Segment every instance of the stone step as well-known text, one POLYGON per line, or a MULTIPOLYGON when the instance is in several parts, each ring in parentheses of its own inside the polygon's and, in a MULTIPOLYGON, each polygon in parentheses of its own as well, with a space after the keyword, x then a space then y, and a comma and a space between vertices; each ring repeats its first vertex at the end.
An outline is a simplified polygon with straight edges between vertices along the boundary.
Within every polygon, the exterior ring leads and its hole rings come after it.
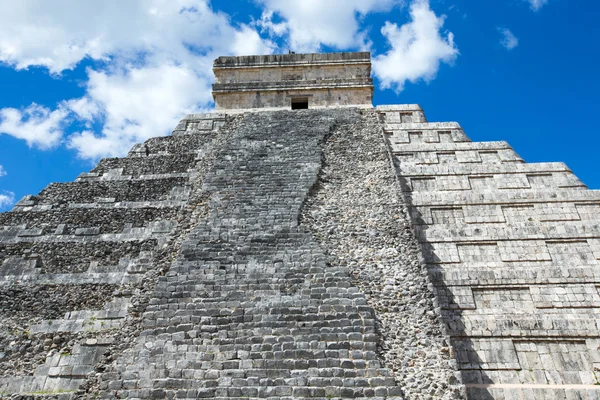
POLYGON ((579 221, 589 223, 600 219, 600 201, 584 203, 580 201, 568 202, 529 202, 523 201, 514 203, 438 206, 410 207, 410 213, 415 225, 433 225, 459 229, 471 224, 504 224, 518 226, 525 224, 538 226, 559 221, 579 221))
POLYGON ((528 174, 534 175, 572 172, 564 163, 556 162, 554 163, 534 163, 526 164, 516 163, 463 165, 459 163, 454 164, 426 165, 415 165, 405 164, 399 167, 401 175, 406 178, 432 176, 437 177, 463 175, 473 176, 480 175, 528 174))
MULTIPOLYGON (((88 273, 90 272, 75 274, 42 274, 35 270, 28 274, 1 275, 6 272, 3 269, 0 275, 0 285, 10 286, 17 280, 23 284, 32 285, 74 285, 103 284, 116 285, 124 282, 133 283, 140 281, 141 277, 131 276, 126 277, 124 272, 102 273, 88 273)), ((20 266, 19 270, 23 272, 28 271, 20 266)))
MULTIPOLYGON (((525 163, 512 149, 486 150, 451 150, 440 150, 413 152, 403 149, 401 145, 396 146, 392 145, 392 148, 397 164, 402 168, 406 166, 417 166, 421 165, 425 166, 462 165, 468 165, 470 166, 480 164, 485 165, 489 164, 512 163, 525 163)), ((471 144, 469 143, 456 143, 459 144, 471 144)))
POLYGON ((42 234, 73 235, 77 234, 84 235, 82 228, 99 228, 96 234, 115 233, 121 233, 126 229, 148 227, 151 222, 155 225, 168 223, 179 215, 183 211, 177 208, 166 207, 160 208, 146 207, 133 209, 125 208, 78 208, 56 209, 41 211, 15 211, 0 214, 0 234, 10 226, 21 226, 20 230, 42 229, 42 234))
POLYGON ((165 179, 122 181, 85 181, 68 183, 52 184, 30 200, 35 204, 89 203, 94 202, 98 199, 111 198, 113 202, 132 201, 150 201, 181 200, 189 197, 189 189, 185 189, 189 182, 189 178, 169 178, 165 179))
POLYGON ((33 325, 30 328, 30 332, 34 334, 42 333, 47 334, 47 333, 68 332, 74 333, 83 332, 97 332, 118 329, 124 324, 124 318, 115 318, 111 315, 107 315, 111 318, 69 319, 61 319, 47 320, 39 324, 33 325))
POLYGON ((91 267, 91 272, 97 271, 99 266, 119 266, 121 271, 126 271, 130 265, 130 261, 153 250, 159 243, 153 239, 137 241, 76 241, 60 240, 43 242, 39 241, 6 243, 0 243, 0 275, 6 276, 11 275, 52 274, 70 274, 87 272, 91 267))
POLYGON ((504 309, 511 308, 525 312, 532 312, 536 309, 587 308, 600 308, 600 296, 599 291, 600 283, 589 283, 585 282, 553 284, 548 283, 542 284, 531 283, 519 284, 509 282, 495 286, 479 285, 461 286, 449 286, 438 282, 436 289, 436 296, 442 308, 450 310, 482 310, 488 308, 504 309))
POLYGON ((572 263, 565 269, 564 265, 556 265, 551 262, 511 262, 491 261, 487 263, 466 265, 458 263, 452 264, 429 265, 428 270, 434 284, 438 286, 460 286, 501 287, 513 285, 552 284, 600 284, 600 270, 593 268, 572 263))
POLYGON ((159 154, 146 157, 122 158, 107 158, 100 160, 96 167, 89 172, 92 174, 98 174, 101 176, 116 170, 120 172, 120 175, 128 175, 136 177, 143 175, 170 174, 177 173, 185 173, 194 167, 199 155, 191 149, 188 149, 188 153, 173 154, 163 155, 159 154))
POLYGON ((464 242, 459 244, 447 242, 427 243, 422 246, 425 261, 430 264, 461 264, 465 267, 476 267, 482 270, 486 270, 490 267, 498 267, 502 268, 512 266, 516 268, 535 267, 563 267, 568 266, 572 268, 583 266, 592 269, 598 268, 598 239, 591 239, 587 241, 575 240, 523 240, 501 241, 480 241, 464 242))
MULTIPOLYGON (((127 398, 175 398, 189 399, 208 398, 218 400, 241 400, 269 398, 269 399, 286 398, 291 398, 300 400, 309 399, 318 399, 323 400, 327 399, 338 400, 350 398, 361 400, 371 399, 378 400, 402 400, 401 391, 384 388, 368 389, 360 390, 348 388, 344 388, 340 389, 336 387, 327 388, 313 387, 284 387, 266 386, 264 387, 236 388, 202 389, 173 389, 169 390, 161 389, 133 390, 120 390, 119 394, 127 398), (335 394, 339 392, 339 396, 335 394), (329 395, 326 393, 333 393, 329 395)), ((115 387, 119 386, 116 382, 115 387)))
MULTIPOLYGON (((448 328, 449 336, 459 338, 467 336, 479 337, 514 338, 534 337, 539 338, 568 338, 577 339, 598 337, 598 323, 600 323, 600 311, 596 309, 589 309, 594 310, 594 314, 574 315, 565 311, 561 316, 542 312, 529 315, 516 314, 510 311, 501 313, 486 315, 461 315, 467 311, 461 311, 459 316, 452 311, 443 311, 444 321, 448 328)), ((577 309, 578 314, 581 310, 577 309)))
POLYGON ((564 385, 560 384, 556 385, 540 384, 487 384, 478 384, 466 385, 467 391, 469 398, 478 399, 518 399, 543 400, 547 399, 564 400, 579 399, 600 400, 600 389, 595 384, 587 385, 572 385, 568 384, 564 385))
POLYGON ((132 209, 149 208, 160 209, 169 208, 182 210, 190 206, 186 200, 174 200, 152 201, 131 201, 117 202, 115 198, 97 198, 96 201, 87 203, 79 203, 73 202, 68 204, 64 209, 62 204, 38 204, 33 195, 26 196, 14 206, 12 212, 19 212, 23 213, 30 212, 43 212, 52 210, 85 209, 107 210, 112 209, 132 209))
POLYGON ((543 190, 522 190, 508 189, 500 191, 486 191, 476 192, 472 191, 452 192, 445 191, 431 192, 415 192, 410 195, 409 201, 411 206, 416 207, 427 206, 431 207, 436 206, 450 206, 495 204, 508 205, 526 203, 578 202, 594 202, 600 204, 600 190, 567 190, 563 189, 553 190, 547 188, 543 190))
POLYGON ((149 181, 169 179, 193 179, 197 176, 197 172, 194 170, 190 170, 189 172, 177 173, 151 174, 135 176, 129 175, 123 175, 121 169, 112 170, 104 174, 92 173, 81 173, 74 182, 96 182, 117 181, 115 182, 124 181, 149 181))
POLYGON ((460 152, 473 151, 477 152, 482 151, 501 151, 505 150, 514 151, 510 145, 505 141, 471 142, 443 142, 421 143, 397 143, 393 140, 388 140, 390 141, 389 145, 392 146, 392 150, 396 156, 396 152, 403 154, 412 154, 417 155, 421 153, 454 152, 460 152))
POLYGON ((416 104, 402 104, 400 105, 378 105, 376 108, 378 113, 386 123, 398 123, 427 122, 422 108, 416 104))
POLYGON ((398 145, 403 144, 456 143, 467 142, 471 142, 470 138, 466 135, 458 123, 454 122, 447 122, 445 123, 433 123, 421 124, 417 123, 407 124, 384 124, 384 130, 387 140, 398 145))
POLYGON ((206 133, 186 134, 171 136, 156 137, 150 139, 143 143, 134 145, 128 155, 131 158, 141 158, 155 156, 165 156, 192 153, 196 154, 200 150, 208 150, 204 147, 210 143, 211 139, 215 134, 211 132, 206 133))
POLYGON ((154 239, 164 241, 165 238, 175 230, 177 223, 173 221, 159 221, 157 222, 151 222, 145 227, 134 228, 129 224, 125 224, 120 233, 102 233, 99 227, 82 227, 71 229, 72 234, 64 234, 68 226, 58 226, 53 232, 49 227, 26 229, 14 229, 8 226, 8 229, 0 230, 0 243, 5 245, 23 243, 66 243, 70 242, 77 243, 112 242, 126 242, 148 240, 154 239))
POLYGON ((405 192, 425 192, 444 191, 455 192, 466 191, 478 193, 489 191, 500 191, 516 189, 536 191, 540 189, 556 188, 558 190, 585 190, 587 187, 574 175, 570 172, 564 171, 562 172, 556 172, 540 174, 512 173, 507 174, 473 175, 422 176, 420 177, 415 176, 407 178, 402 183, 402 190, 405 192))
POLYGON ((588 221, 563 221, 543 223, 531 220, 521 224, 485 223, 476 223, 456 225, 415 226, 415 233, 418 240, 423 243, 429 243, 452 242, 456 243, 479 242, 490 242, 499 241, 498 246, 510 248, 521 245, 525 246, 540 245, 545 248, 544 243, 539 241, 551 241, 556 244, 562 241, 569 243, 586 242, 587 240, 600 238, 600 222, 594 220, 588 221), (537 241, 529 244, 525 241, 537 241))
POLYGON ((75 394, 79 387, 87 382, 87 379, 56 378, 44 377, 14 376, 12 377, 0 378, 0 394, 19 394, 27 396, 38 396, 42 395, 51 396, 53 395, 60 400, 65 400, 74 398, 75 394))
POLYGON ((181 120, 175 129, 173 135, 198 135, 203 133, 209 135, 223 127, 230 118, 224 113, 204 113, 200 114, 188 114, 181 120))

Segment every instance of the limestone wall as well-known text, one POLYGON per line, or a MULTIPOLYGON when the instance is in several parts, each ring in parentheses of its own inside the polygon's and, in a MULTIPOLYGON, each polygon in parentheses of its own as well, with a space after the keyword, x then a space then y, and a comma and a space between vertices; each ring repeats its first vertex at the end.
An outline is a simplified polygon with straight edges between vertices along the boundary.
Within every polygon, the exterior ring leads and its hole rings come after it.
POLYGON ((312 88, 301 85, 296 89, 262 91, 241 91, 215 96, 217 108, 228 112, 238 110, 242 112, 251 109, 291 109, 291 98, 306 97, 308 101, 309 108, 346 107, 350 107, 362 104, 366 107, 371 107, 372 99, 372 90, 370 87, 356 88, 339 88, 333 87, 324 89, 322 88, 312 88))
POLYGON ((258 82, 263 85, 268 86, 270 82, 295 81, 318 81, 355 79, 366 80, 370 79, 370 61, 363 61, 355 63, 348 63, 340 65, 336 64, 317 64, 307 68, 304 64, 278 67, 270 66, 251 66, 243 68, 215 68, 215 80, 216 84, 225 84, 258 82))
POLYGON ((297 222, 301 208, 316 180, 322 164, 322 142, 336 124, 354 125, 359 119, 358 111, 251 113, 243 117, 238 128, 221 150, 213 167, 205 177, 202 190, 209 209, 182 244, 181 250, 166 276, 160 278, 141 322, 143 330, 133 344, 102 377, 97 389, 106 396, 122 398, 271 398, 275 399, 374 398, 399 399, 402 392, 390 370, 383 365, 377 354, 377 334, 373 309, 366 304, 364 293, 352 284, 346 266, 328 264, 322 248, 311 233, 297 222))
POLYGON ((378 335, 378 352, 385 365, 392 370, 398 384, 402 388, 405 399, 423 400, 428 399, 444 400, 464 398, 448 338, 445 334, 433 292, 420 256, 419 246, 412 233, 408 212, 398 188, 385 143, 382 139, 383 131, 375 110, 362 110, 360 119, 350 124, 339 123, 323 145, 324 156, 322 171, 311 195, 307 200, 302 213, 302 225, 309 227, 325 251, 329 265, 347 268, 353 284, 364 294, 368 305, 375 311, 378 335))
POLYGON ((388 160, 380 126, 374 110, 339 109, 250 113, 234 117, 193 115, 180 122, 172 137, 152 139, 134 147, 127 158, 102 160, 90 173, 82 174, 75 183, 52 185, 38 195, 23 199, 12 212, 1 215, 0 270, 1 343, 0 394, 6 396, 79 398, 360 399, 462 399, 452 357, 419 256, 388 160))
POLYGON ((389 106, 379 108, 387 139, 410 211, 416 237, 420 241, 464 381, 471 399, 531 398, 536 399, 600 399, 598 383, 600 332, 600 298, 597 291, 600 286, 600 192, 588 190, 563 163, 526 164, 506 142, 472 143, 457 123, 427 123, 419 106, 389 106))
POLYGON ((371 66, 369 53, 332 53, 328 54, 296 54, 265 56, 237 57, 221 57, 214 62, 215 83, 212 88, 217 110, 278 109, 291 109, 291 97, 309 97, 309 107, 314 108, 364 105, 369 107, 372 103, 373 85, 370 77, 371 66))

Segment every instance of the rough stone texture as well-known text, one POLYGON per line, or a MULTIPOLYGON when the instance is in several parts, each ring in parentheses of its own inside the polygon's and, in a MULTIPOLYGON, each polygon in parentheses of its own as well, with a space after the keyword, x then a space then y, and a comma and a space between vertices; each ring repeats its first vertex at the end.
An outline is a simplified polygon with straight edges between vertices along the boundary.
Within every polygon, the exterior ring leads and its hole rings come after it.
POLYGON ((11 213, 0 214, 0 395, 14 394, 14 398, 37 396, 56 398, 71 397, 80 386, 84 385, 123 344, 140 333, 130 326, 139 326, 139 317, 148 300, 145 296, 154 286, 158 275, 165 272, 178 249, 178 236, 185 235, 199 206, 190 202, 195 199, 190 195, 214 160, 211 154, 221 147, 228 136, 226 131, 215 133, 227 123, 227 117, 215 114, 188 116, 177 128, 171 137, 153 139, 134 147, 126 159, 104 159, 90 174, 82 174, 75 183, 51 185, 37 196, 28 196, 19 202, 11 213))
POLYGON ((100 212, 95 208, 75 208, 66 213, 61 209, 41 211, 25 212, 16 211, 0 214, 0 226, 21 225, 27 225, 27 229, 37 228, 42 230, 42 234, 50 234, 56 232, 60 225, 64 225, 61 229, 62 235, 75 235, 78 228, 91 227, 100 227, 98 234, 111 233, 120 233, 127 229, 144 227, 152 222, 173 220, 177 217, 178 209, 169 207, 162 208, 146 207, 133 209, 123 208, 108 209, 100 212))
POLYGON ((388 146, 393 153, 397 172, 408 204, 416 236, 422 248, 469 397, 473 399, 529 398, 534 399, 600 399, 597 370, 600 366, 599 287, 600 231, 598 223, 600 196, 599 191, 588 191, 563 163, 526 164, 505 142, 471 143, 457 123, 427 123, 419 106, 391 106, 378 108, 385 125, 388 146))
POLYGON ((239 57, 219 57, 214 63, 215 83, 212 88, 217 110, 229 112, 256 109, 290 109, 293 98, 305 98, 308 102, 309 108, 356 106, 372 107, 373 85, 370 75, 371 67, 370 54, 366 52, 352 53, 304 54, 293 54, 239 57))
POLYGON ((440 399, 461 398, 463 394, 455 376, 456 370, 449 339, 445 334, 427 277, 418 245, 411 231, 407 211, 400 195, 385 144, 381 139, 383 131, 374 111, 365 111, 361 120, 350 124, 341 125, 328 137, 324 146, 324 163, 319 182, 303 211, 303 223, 310 227, 321 245, 327 250, 328 261, 331 266, 342 266, 350 271, 353 283, 366 295, 367 303, 374 308, 378 321, 379 351, 387 366, 391 368, 406 397, 412 399, 440 399))
POLYGON ((48 241, 36 241, 36 238, 30 238, 26 241, 21 241, 10 243, 0 244, 0 254, 4 262, 0 268, 0 277, 5 276, 11 277, 24 272, 38 274, 57 274, 82 273, 88 271, 91 265, 110 266, 118 265, 121 259, 126 257, 138 258, 141 252, 149 251, 158 245, 156 240, 118 242, 114 241, 104 241, 93 238, 72 235, 66 238, 44 237, 37 240, 47 239, 48 241))
POLYGON ((204 180, 203 191, 209 199, 208 213, 183 243, 180 254, 165 277, 160 278, 142 320, 143 331, 133 347, 124 353, 101 379, 99 388, 103 396, 123 398, 321 398, 396 398, 402 395, 389 369, 384 368, 377 355, 377 336, 373 311, 358 288, 352 286, 348 270, 340 265, 328 265, 324 253, 312 236, 298 221, 301 207, 317 178, 322 158, 321 143, 336 123, 358 123, 360 115, 355 111, 314 111, 249 114, 219 155, 216 163, 204 180))

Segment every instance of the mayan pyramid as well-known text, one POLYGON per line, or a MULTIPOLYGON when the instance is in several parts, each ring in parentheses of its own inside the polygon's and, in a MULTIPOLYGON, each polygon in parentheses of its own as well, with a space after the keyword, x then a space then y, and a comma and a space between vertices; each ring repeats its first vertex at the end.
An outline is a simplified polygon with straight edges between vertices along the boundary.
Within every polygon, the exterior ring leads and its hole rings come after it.
POLYGON ((428 122, 419 105, 373 106, 370 53, 333 53, 218 58, 214 64, 216 113, 187 115, 169 136, 154 138, 132 148, 127 157, 106 159, 71 183, 52 184, 37 195, 24 197, 11 212, 0 214, 0 398, 259 399, 600 399, 600 294, 600 193, 586 188, 563 163, 526 164, 506 142, 471 142, 457 122, 428 122))

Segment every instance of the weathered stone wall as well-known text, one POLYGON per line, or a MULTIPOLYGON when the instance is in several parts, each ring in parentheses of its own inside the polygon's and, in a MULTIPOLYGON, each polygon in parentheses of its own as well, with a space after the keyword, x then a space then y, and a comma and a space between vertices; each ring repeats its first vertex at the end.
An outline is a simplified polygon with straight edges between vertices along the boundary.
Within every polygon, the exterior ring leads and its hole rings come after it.
POLYGON ((337 53, 298 53, 245 56, 222 56, 216 59, 214 63, 214 68, 236 68, 264 66, 275 66, 279 67, 292 66, 303 66, 307 69, 322 65, 361 63, 370 63, 370 52, 339 52, 337 53))
POLYGON ((372 90, 370 87, 354 88, 340 88, 336 85, 332 84, 330 88, 313 88, 303 83, 299 83, 296 89, 275 90, 265 91, 261 89, 249 90, 229 93, 225 96, 215 96, 218 109, 226 109, 230 112, 241 111, 248 111, 251 109, 291 109, 291 100, 295 97, 307 97, 310 109, 318 108, 337 107, 355 107, 358 105, 364 105, 364 107, 371 107, 372 101, 372 90))
POLYGON ((373 84, 370 76, 371 68, 370 53, 295 54, 264 56, 236 57, 222 57, 214 61, 214 70, 216 82, 213 86, 213 94, 217 110, 225 110, 229 112, 237 110, 264 109, 291 109, 291 98, 309 97, 309 108, 352 106, 372 106, 373 84))
POLYGON ((72 397, 80 387, 78 397, 135 398, 370 398, 449 399, 462 397, 448 347, 397 189, 374 111, 338 110, 246 114, 222 126, 223 117, 189 116, 180 123, 171 138, 155 138, 135 147, 125 159, 105 159, 90 173, 81 175, 74 184, 53 185, 37 196, 29 196, 0 218, 3 223, 0 303, 5 330, 0 335, 4 347, 0 393, 14 393, 72 397))
POLYGON ((331 64, 312 64, 308 69, 306 64, 301 64, 285 66, 275 66, 267 64, 232 68, 215 68, 215 81, 217 89, 220 84, 228 84, 259 83, 267 87, 275 82, 292 81, 319 81, 338 80, 342 81, 359 79, 364 81, 370 79, 370 59, 354 62, 346 61, 342 64, 329 63, 331 64))
POLYGON ((378 107, 385 126, 388 146, 393 153, 396 167, 409 208, 416 236, 421 244, 468 394, 473 399, 529 398, 534 399, 600 399, 597 370, 600 366, 599 294, 600 260, 600 192, 588 190, 563 163, 526 164, 505 142, 472 143, 457 123, 427 123, 419 106, 378 107))
POLYGON ((375 112, 364 110, 360 121, 338 125, 325 141, 323 166, 317 183, 303 210, 302 223, 309 227, 326 253, 328 263, 333 266, 341 266, 349 271, 353 284, 365 295, 367 302, 375 311, 379 336, 378 351, 386 366, 391 368, 407 399, 451 399, 464 398, 449 339, 444 332, 440 316, 418 245, 410 228, 410 222, 382 136, 383 130, 375 112))
POLYGON ((96 364, 115 355, 127 334, 136 336, 137 318, 147 302, 143 294, 154 288, 156 276, 165 271, 177 251, 177 239, 185 233, 198 206, 191 195, 212 162, 210 155, 228 136, 224 129, 216 133, 226 122, 225 116, 214 114, 206 116, 190 116, 180 124, 172 137, 152 139, 135 147, 125 159, 103 159, 97 168, 72 183, 51 185, 37 196, 29 196, 20 201, 11 212, 0 214, 0 395, 68 397, 96 373, 96 364))
POLYGON ((389 369, 385 368, 377 353, 376 316, 359 288, 352 284, 347 266, 329 264, 321 246, 304 226, 298 224, 301 208, 315 182, 322 163, 322 143, 328 133, 341 123, 350 128, 361 120, 357 110, 264 113, 247 115, 220 154, 204 182, 203 197, 208 198, 208 212, 182 244, 182 250, 166 276, 160 279, 142 321, 143 331, 135 344, 103 375, 98 388, 104 396, 124 398, 263 398, 400 398, 401 390, 389 369))

